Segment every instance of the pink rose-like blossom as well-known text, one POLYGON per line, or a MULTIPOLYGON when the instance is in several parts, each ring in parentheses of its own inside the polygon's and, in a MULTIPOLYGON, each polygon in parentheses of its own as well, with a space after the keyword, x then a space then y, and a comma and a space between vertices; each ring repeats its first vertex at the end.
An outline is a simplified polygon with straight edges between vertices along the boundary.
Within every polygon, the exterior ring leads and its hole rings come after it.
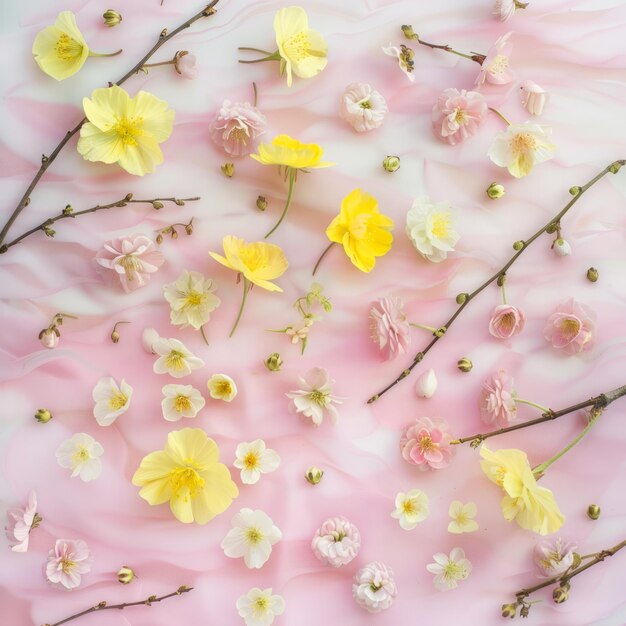
POLYGON ((105 269, 111 270, 109 278, 116 277, 120 282, 125 292, 131 292, 144 286, 150 281, 150 275, 158 271, 164 262, 164 256, 155 247, 153 241, 144 235, 133 235, 116 239, 104 244, 103 248, 96 254, 96 262, 105 269))
POLYGON ((450 444, 451 439, 447 422, 439 418, 422 417, 417 419, 404 433, 401 438, 400 445, 401 453, 405 461, 416 466, 421 470, 440 469, 448 466, 454 452, 450 444))
POLYGON ((443 141, 453 145, 464 141, 474 134, 487 115, 488 109, 483 95, 475 91, 458 90, 453 88, 448 88, 441 93, 433 109, 432 116, 432 126, 435 136, 443 141))
POLYGON ((81 540, 68 540, 60 539, 56 541, 55 546, 49 553, 45 571, 48 580, 54 587, 70 590, 78 587, 81 582, 81 576, 90 571, 93 559, 87 544, 81 540))
POLYGON ((30 532, 40 524, 41 518, 37 513, 37 500, 35 491, 30 491, 28 502, 26 506, 13 509, 7 511, 8 523, 5 527, 6 534, 11 550, 15 552, 26 552, 28 549, 30 532))
POLYGON ((574 554, 577 548, 576 544, 564 541, 560 538, 544 540, 536 545, 533 551, 533 560, 538 572, 538 577, 543 578, 551 578, 562 574, 571 567, 574 561, 574 554))
POLYGON ((377 613, 387 609, 392 605, 397 593, 397 588, 394 579, 394 573, 392 569, 381 562, 377 561, 368 564, 359 570, 354 576, 353 591, 353 596, 357 605, 371 613, 377 613))
POLYGON ((479 406, 481 418, 485 424, 490 425, 494 423, 501 427, 506 427, 517 418, 517 408, 513 394, 513 380, 504 370, 500 370, 483 382, 479 402, 479 406))
POLYGON ((197 60, 195 54, 185 53, 186 54, 181 54, 176 58, 175 68, 178 74, 184 78, 190 80, 196 79, 198 77, 199 73, 197 66, 197 60))
POLYGON ((400 354, 405 354, 410 343, 410 325, 403 310, 403 300, 399 297, 386 297, 378 299, 370 310, 370 327, 372 340, 377 344, 389 361, 400 354))
POLYGON ((315 555, 319 560, 336 568, 349 563, 357 556, 361 543, 361 537, 357 528, 344 517, 335 517, 328 519, 317 529, 312 541, 311 547, 315 555))
POLYGON ((378 92, 373 89, 369 84, 361 83, 351 83, 346 89, 341 98, 340 116, 347 122, 358 132, 365 132, 381 127, 388 112, 388 108, 384 97, 378 92))
POLYGON ((525 317, 522 311, 516 307, 511 305, 502 304, 495 307, 492 312, 489 324, 489 331, 492 336, 501 339, 507 339, 521 333, 525 325, 525 317))
POLYGON ((478 87, 486 82, 493 84, 500 85, 509 83, 514 79, 509 68, 509 57, 512 51, 512 44, 508 41, 512 32, 509 32, 499 38, 489 50, 481 66, 481 69, 475 83, 478 87))
POLYGON ((256 139, 267 130, 267 120, 260 110, 249 103, 235 103, 225 100, 210 125, 209 129, 212 140, 228 154, 236 157, 250 155, 256 148, 256 139))
POLYGON ((532 115, 536 116, 541 115, 548 99, 548 93, 536 83, 530 80, 524 80, 520 86, 521 105, 532 115))
POLYGON ((561 349, 568 354, 576 354, 590 348, 595 328, 596 315, 590 308, 583 304, 577 302, 573 299, 569 299, 558 306, 556 310, 549 318, 544 331, 544 337, 554 348, 561 349))

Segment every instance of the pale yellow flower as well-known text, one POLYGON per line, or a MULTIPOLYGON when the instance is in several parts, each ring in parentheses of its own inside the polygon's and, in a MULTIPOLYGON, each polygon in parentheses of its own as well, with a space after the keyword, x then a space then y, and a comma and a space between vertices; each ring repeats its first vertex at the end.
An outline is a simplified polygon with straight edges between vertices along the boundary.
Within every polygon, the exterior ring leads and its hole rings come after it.
POLYGON ((456 534, 467 533, 476 531, 479 527, 477 523, 474 519, 477 513, 477 509, 474 502, 469 502, 465 504, 455 499, 450 505, 449 510, 449 515, 452 520, 448 526, 448 532, 456 534))
POLYGON ((230 402, 235 398, 238 392, 235 382, 232 378, 224 374, 215 374, 208 380, 207 385, 211 398, 230 402))
POLYGON ((261 143, 258 148, 258 154, 250 154, 252 158, 265 165, 274 165, 283 166, 294 169, 312 169, 330 167, 336 163, 321 161, 324 151, 318 144, 305 144, 285 134, 282 134, 275 137, 270 144, 266 143, 261 143))
POLYGON ((191 326, 198 331, 209 321, 210 315, 220 304, 220 300, 214 293, 217 287, 211 278, 207 279, 202 273, 188 270, 184 270, 175 282, 163 285, 164 296, 170 305, 170 320, 172 324, 183 327, 191 326))
POLYGON ((132 99, 125 90, 115 85, 109 88, 101 88, 93 91, 91 99, 83 98, 83 107, 88 121, 81 127, 77 150, 86 160, 107 163, 117 163, 129 173, 141 176, 154 171, 155 166, 163 162, 163 157, 159 144, 168 139, 173 129, 174 111, 168 108, 168 104, 149 93, 140 90, 132 99))

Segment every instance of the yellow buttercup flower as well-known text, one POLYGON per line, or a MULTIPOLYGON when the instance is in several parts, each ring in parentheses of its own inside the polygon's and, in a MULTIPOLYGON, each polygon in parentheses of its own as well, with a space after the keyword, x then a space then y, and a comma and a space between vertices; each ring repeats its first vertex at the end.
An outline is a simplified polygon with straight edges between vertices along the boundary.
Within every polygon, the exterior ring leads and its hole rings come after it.
POLYGON ((390 231, 394 225, 392 219, 380 213, 377 200, 371 195, 357 188, 345 197, 342 202, 340 214, 334 218, 326 230, 326 235, 331 242, 341 244, 352 263, 363 272, 369 272, 375 267, 376 257, 385 255, 391 248, 393 237, 390 231))
POLYGON ((483 471, 490 480, 501 487, 506 494, 502 500, 501 505, 504 516, 508 521, 515 519, 519 526, 542 535, 550 534, 559 530, 565 520, 557 505, 552 491, 538 485, 525 453, 517 449, 507 449, 496 451, 490 451, 483 443, 480 452, 482 458, 481 465, 483 471))
POLYGON ((153 452, 144 457, 132 480, 133 485, 141 487, 139 495, 152 505, 158 505, 169 501, 172 512, 177 519, 184 523, 206 524, 209 520, 226 510, 238 494, 238 489, 225 465, 219 462, 219 451, 216 443, 201 429, 186 428, 181 430, 169 432, 165 450, 153 452))
POLYGON ((175 112, 168 108, 168 104, 149 93, 140 91, 132 99, 125 90, 117 86, 93 90, 91 99, 84 98, 83 103, 85 114, 88 120, 81 128, 77 150, 87 160, 108 163, 117 163, 129 173, 141 176, 154 171, 156 165, 162 163, 163 157, 159 144, 168 139, 172 131, 175 112))

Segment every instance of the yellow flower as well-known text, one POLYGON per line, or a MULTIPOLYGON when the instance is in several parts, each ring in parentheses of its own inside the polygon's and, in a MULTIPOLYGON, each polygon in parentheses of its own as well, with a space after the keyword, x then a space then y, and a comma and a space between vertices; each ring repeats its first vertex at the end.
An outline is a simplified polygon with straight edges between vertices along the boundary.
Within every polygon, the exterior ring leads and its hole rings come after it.
POLYGON ((309 78, 319 74, 327 65, 327 46, 322 34, 308 28, 308 16, 302 7, 292 6, 277 11, 274 21, 274 27, 280 60, 280 72, 281 76, 286 74, 288 87, 292 85, 292 73, 302 78, 309 78))
POLYGON ((321 161, 324 151, 318 144, 305 144, 285 134, 282 134, 275 137, 270 144, 265 143, 261 143, 258 148, 259 154, 250 154, 252 158, 265 165, 275 165, 284 166, 295 169, 311 169, 329 167, 335 165, 335 163, 321 161))
POLYGON ((520 527, 544 535, 553 533, 559 530, 565 520, 557 505, 552 492, 546 488, 538 485, 525 453, 516 449, 508 449, 496 451, 491 451, 483 443, 480 452, 482 458, 481 465, 483 471, 490 480, 503 488, 505 495, 501 503, 504 516, 508 521, 515 519, 520 527))
POLYGON ((154 171, 156 165, 162 163, 163 157, 159 144, 168 139, 172 131, 175 112, 168 108, 168 104, 149 93, 140 91, 132 99, 126 91, 117 86, 95 89, 91 98, 84 98, 83 103, 85 114, 88 120, 81 128, 77 150, 87 160, 108 163, 117 163, 129 173, 141 176, 154 171))
POLYGON ((165 449, 151 453, 144 457, 132 480, 133 485, 141 487, 139 495, 152 505, 158 505, 169 501, 172 512, 177 519, 184 523, 196 522, 202 525, 227 509, 238 494, 237 486, 232 480, 228 468, 219 461, 219 451, 215 442, 201 429, 186 428, 181 430, 170 432, 165 449))
POLYGON ((70 11, 62 11, 57 17, 54 25, 46 27, 36 35, 32 49, 35 59, 41 70, 58 81, 66 79, 80 70, 90 53, 89 47, 77 26, 74 14, 70 11))
POLYGON ((342 244, 345 252, 353 264, 363 272, 370 272, 375 266, 375 257, 385 255, 391 248, 393 237, 390 231, 394 225, 390 218, 380 213, 377 200, 369 194, 359 189, 355 189, 343 199, 340 213, 331 223, 325 232, 331 242, 342 244))

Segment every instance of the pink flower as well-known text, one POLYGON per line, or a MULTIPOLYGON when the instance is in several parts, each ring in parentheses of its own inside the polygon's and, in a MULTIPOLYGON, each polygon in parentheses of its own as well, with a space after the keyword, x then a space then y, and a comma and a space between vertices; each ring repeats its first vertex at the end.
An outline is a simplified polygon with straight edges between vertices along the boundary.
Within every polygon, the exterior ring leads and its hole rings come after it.
POLYGON ((494 4, 493 14, 499 17, 502 22, 506 21, 512 17, 515 12, 518 3, 514 0, 495 0, 495 6, 494 4))
POLYGON ((495 307, 492 312, 489 324, 489 331, 492 336, 502 339, 508 339, 520 333, 524 329, 525 323, 525 317, 521 310, 511 305, 502 304, 495 307))
POLYGON ((311 547, 315 555, 319 560, 336 568, 349 563, 357 556, 361 543, 359 530, 344 517, 335 517, 328 519, 317 529, 312 541, 311 547))
POLYGON ((195 55, 186 52, 184 53, 177 54, 176 58, 175 67, 177 73, 186 79, 192 80, 198 78, 199 72, 196 64, 197 60, 195 55))
POLYGON ((49 349, 53 349, 57 347, 59 341, 59 337, 58 332, 51 328, 43 330, 40 334, 40 342, 44 347, 49 349))
POLYGON ((378 92, 372 89, 369 84, 359 83, 351 83, 346 89, 341 98, 340 117, 346 121, 358 132, 363 132, 375 129, 381 126, 388 112, 388 108, 384 97, 378 92))
POLYGON ((559 305, 556 310, 550 317, 544 331, 544 337, 555 348, 564 350, 568 354, 576 354, 591 347, 591 342, 595 328, 596 315, 590 308, 583 304, 577 302, 572 298, 559 305))
POLYGON ((11 550, 15 552, 27 552, 29 544, 29 536, 31 531, 38 526, 42 519, 36 512, 37 504, 36 492, 30 491, 28 503, 25 507, 12 509, 7 512, 8 523, 5 527, 6 534, 11 550))
POLYGON ((536 83, 530 80, 526 80, 521 83, 520 87, 521 105, 532 115, 537 116, 541 114, 548 99, 548 93, 536 83))
POLYGON ((432 126, 434 134, 443 141, 453 145, 464 141, 475 133, 487 114, 488 110, 484 97, 479 92, 473 91, 459 90, 452 88, 448 88, 441 93, 433 109, 432 116, 432 126))
POLYGON ((574 556, 577 546, 571 542, 565 542, 560 538, 545 540, 536 545, 533 552, 533 559, 538 572, 538 577, 543 578, 551 578, 564 573, 573 564, 574 556))
POLYGON ((103 248, 96 254, 96 262, 101 266, 114 272, 119 280, 125 292, 130 292, 146 285, 150 279, 150 274, 155 273, 164 262, 164 257, 161 252, 155 249, 155 244, 145 235, 132 235, 127 237, 116 239, 105 244, 103 248))
POLYGON ((490 425, 494 423, 501 427, 508 426, 517 416, 517 408, 513 394, 513 379, 507 375, 504 370, 500 370, 483 382, 480 396, 479 405, 481 417, 484 423, 490 425))
POLYGON ((45 570, 46 577, 50 583, 57 588, 64 588, 70 590, 79 586, 81 582, 81 575, 87 573, 91 570, 91 566, 93 559, 90 551, 86 543, 81 540, 66 540, 60 539, 56 541, 54 549, 49 552, 48 559, 45 570))
POLYGON ((447 468, 454 452, 450 445, 451 437, 448 431, 448 425, 443 419, 423 417, 415 420, 415 423, 408 427, 402 436, 400 443, 401 452, 404 460, 413 465, 418 466, 420 470, 447 468))
POLYGON ((508 41, 511 34, 510 32, 499 38, 489 50, 481 66, 481 70, 475 82, 476 86, 481 86, 486 82, 499 85, 506 84, 512 81, 513 77, 509 70, 509 59, 512 49, 512 45, 508 41))
POLYGON ((371 338, 385 354, 386 358, 390 360, 401 354, 405 354, 410 343, 410 327, 403 310, 403 300, 398 297, 380 297, 370 310, 370 322, 371 338))
POLYGON ((227 153, 233 156, 245 156, 251 154, 256 148, 256 138, 266 132, 267 120, 260 110, 248 103, 235 103, 225 100, 209 128, 212 140, 227 153))
POLYGON ((376 561, 368 564, 359 570, 354 576, 353 591, 353 596, 358 606, 371 613, 377 613, 388 608, 392 605, 397 593, 397 589, 394 579, 394 574, 392 569, 381 562, 376 561))

